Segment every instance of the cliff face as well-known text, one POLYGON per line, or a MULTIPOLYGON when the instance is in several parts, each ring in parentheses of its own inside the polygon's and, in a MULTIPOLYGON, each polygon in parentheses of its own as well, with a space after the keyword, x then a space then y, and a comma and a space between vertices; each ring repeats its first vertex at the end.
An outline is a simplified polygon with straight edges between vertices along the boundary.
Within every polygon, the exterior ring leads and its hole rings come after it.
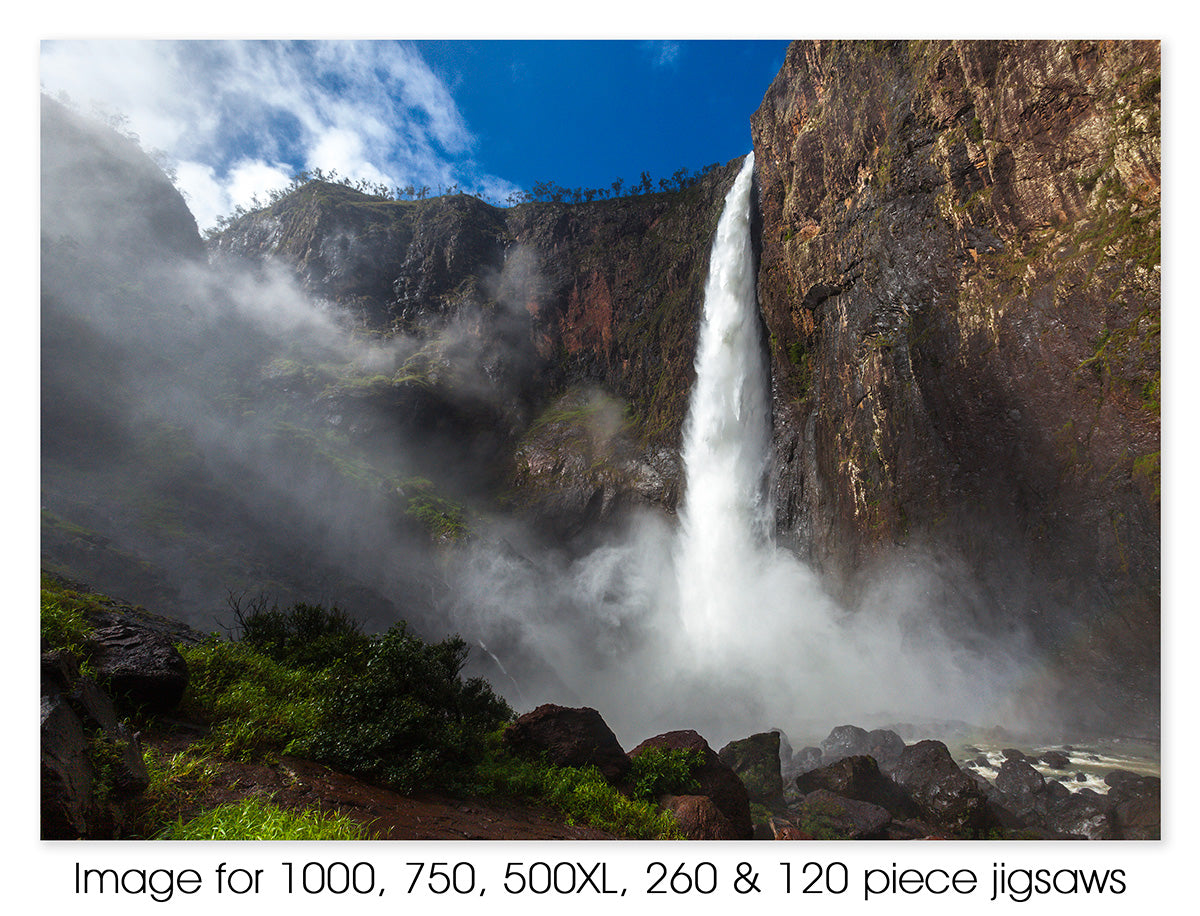
POLYGON ((752 122, 762 217, 760 300, 771 343, 776 428, 778 521, 822 568, 850 583, 855 572, 902 544, 962 558, 991 593, 998 626, 1007 614, 1032 629, 1058 662, 1082 668, 1115 663, 1146 707, 1154 704, 1158 664, 1160 223, 1159 48, 1155 42, 813 42, 795 43, 752 122))
MULTIPOLYGON (((687 190, 577 204, 530 203, 504 210, 463 195, 424 201, 381 201, 339 185, 313 182, 269 207, 238 220, 211 242, 215 255, 253 262, 276 258, 292 265, 308 290, 350 312, 369 334, 404 337, 420 348, 425 381, 454 359, 448 350, 471 351, 471 373, 487 381, 481 397, 499 416, 492 424, 507 430, 513 455, 511 495, 571 529, 588 505, 610 507, 631 496, 671 507, 679 495, 679 469, 675 455, 693 376, 693 357, 709 247, 726 192, 736 172, 737 162, 713 171, 687 190), (598 451, 561 432, 559 414, 613 395, 619 400, 605 404, 603 429, 589 430, 584 438, 606 440, 598 451)), ((434 384, 409 393, 427 398, 434 384)), ((587 408, 573 420, 592 416, 587 408)))

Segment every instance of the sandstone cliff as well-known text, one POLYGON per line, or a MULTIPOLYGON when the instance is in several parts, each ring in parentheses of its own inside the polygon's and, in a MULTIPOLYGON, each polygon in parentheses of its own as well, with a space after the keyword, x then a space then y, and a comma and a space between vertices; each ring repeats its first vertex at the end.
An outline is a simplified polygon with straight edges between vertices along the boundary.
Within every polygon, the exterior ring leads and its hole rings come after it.
POLYGON ((961 559, 980 577, 998 628, 1014 620, 1033 629, 1054 663, 1075 670, 1117 664, 1142 713, 1156 704, 1159 596, 1160 225, 1159 48, 1155 42, 796 42, 752 122, 763 221, 759 297, 772 348, 779 524, 826 571, 851 582, 855 573, 901 544, 961 559))

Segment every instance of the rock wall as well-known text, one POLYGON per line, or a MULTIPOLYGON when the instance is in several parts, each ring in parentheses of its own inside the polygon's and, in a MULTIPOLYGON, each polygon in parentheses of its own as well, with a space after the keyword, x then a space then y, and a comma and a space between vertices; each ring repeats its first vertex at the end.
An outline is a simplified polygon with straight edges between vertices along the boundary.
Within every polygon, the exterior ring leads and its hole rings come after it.
POLYGON ((292 264, 310 291, 351 311, 371 332, 434 336, 453 322, 481 340, 499 336, 495 362, 538 406, 573 384, 598 384, 630 402, 639 436, 656 443, 677 444, 693 373, 692 362, 709 247, 726 191, 736 173, 736 162, 714 170, 688 189, 577 204, 533 202, 502 210, 464 194, 421 201, 382 201, 339 185, 314 181, 271 206, 241 218, 209 243, 215 254, 258 261, 274 256, 292 264))
MULTIPOLYGON (((762 220, 760 299, 772 354, 779 528, 851 592, 858 573, 905 548, 965 563, 984 590, 992 627, 1028 627, 1056 665, 1077 672, 1116 668, 1138 716, 1157 715, 1160 521, 1159 46, 1154 42, 809 42, 795 42, 752 121, 762 220)), ((1100 715, 1121 715, 1120 702, 1105 697, 1100 715)))

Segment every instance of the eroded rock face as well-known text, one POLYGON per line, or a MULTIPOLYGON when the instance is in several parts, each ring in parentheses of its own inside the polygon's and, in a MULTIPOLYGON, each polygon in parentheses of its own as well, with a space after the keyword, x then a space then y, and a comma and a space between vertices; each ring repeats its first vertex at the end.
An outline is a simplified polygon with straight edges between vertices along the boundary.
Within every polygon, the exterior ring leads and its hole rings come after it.
POLYGON ((1159 161, 1159 48, 1156 42, 808 42, 796 42, 752 122, 762 222, 759 296, 772 350, 778 525, 851 590, 857 574, 900 547, 956 558, 991 596, 966 610, 983 629, 1019 624, 1083 686, 1068 702, 1094 725, 1129 717, 1156 726, 1159 593, 1159 161), (1089 701, 1097 669, 1120 685, 1089 701))

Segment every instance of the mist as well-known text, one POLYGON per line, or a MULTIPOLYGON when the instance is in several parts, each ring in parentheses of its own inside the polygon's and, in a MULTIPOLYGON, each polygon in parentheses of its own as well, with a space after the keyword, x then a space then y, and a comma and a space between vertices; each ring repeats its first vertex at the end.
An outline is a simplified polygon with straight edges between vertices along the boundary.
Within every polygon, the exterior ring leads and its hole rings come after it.
MULTIPOLYGON (((653 507, 631 508, 577 543, 562 543, 490 501, 509 448, 533 409, 538 367, 525 299, 542 282, 535 254, 514 247, 484 280, 487 304, 469 304, 414 331, 381 338, 367 334, 353 315, 315 296, 282 265, 208 259, 186 230, 190 214, 146 205, 162 182, 133 143, 102 131, 70 112, 51 110, 43 122, 43 520, 93 576, 91 584, 208 630, 230 626, 229 597, 263 593, 282 604, 299 600, 339 605, 376 632, 403 618, 430 639, 458 631, 473 647, 470 672, 483 674, 521 712, 543 702, 597 707, 626 747, 666 729, 695 728, 714 746, 771 727, 815 739, 845 721, 869 727, 926 719, 1014 725, 1021 713, 1008 701, 1032 662, 1020 631, 979 627, 969 574, 913 551, 866 575, 854 603, 835 601, 817 573, 770 538, 767 503, 735 526, 716 521, 698 497, 686 497, 680 516, 653 507), (413 507, 440 506, 431 493, 470 507, 470 538, 445 542, 422 527, 413 507), (419 364, 421 384, 396 381, 419 364)), ((768 480, 765 387, 753 392, 737 383, 761 426, 748 433, 729 432, 751 449, 752 499, 768 480)), ((718 467, 711 478, 690 477, 693 494, 716 495, 724 478, 718 467)))

